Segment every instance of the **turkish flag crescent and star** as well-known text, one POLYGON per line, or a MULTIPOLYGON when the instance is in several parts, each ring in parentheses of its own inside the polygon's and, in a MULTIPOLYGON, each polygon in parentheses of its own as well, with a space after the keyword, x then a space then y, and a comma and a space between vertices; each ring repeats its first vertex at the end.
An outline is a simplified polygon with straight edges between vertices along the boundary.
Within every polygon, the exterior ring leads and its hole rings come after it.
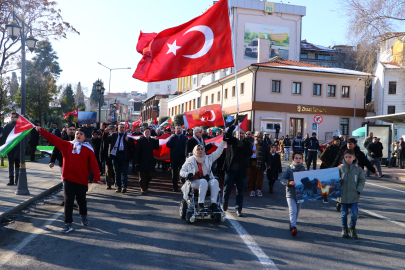
POLYGON ((66 118, 70 115, 74 115, 72 116, 78 117, 78 110, 74 110, 74 111, 64 114, 64 118, 66 118))
POLYGON ((188 128, 192 128, 198 126, 208 126, 212 127, 219 126, 223 126, 225 125, 221 107, 221 105, 217 104, 213 104, 215 105, 211 105, 205 106, 193 111, 185 112, 184 115, 186 118, 188 124, 188 128))
POLYGON ((140 33, 137 46, 137 51, 142 52, 143 58, 139 63, 135 72, 133 78, 146 82, 162 81, 217 70, 234 66, 232 55, 231 36, 231 29, 229 21, 228 8, 227 0, 220 0, 200 16, 195 18, 188 22, 179 26, 167 29, 157 34, 151 33, 140 33))

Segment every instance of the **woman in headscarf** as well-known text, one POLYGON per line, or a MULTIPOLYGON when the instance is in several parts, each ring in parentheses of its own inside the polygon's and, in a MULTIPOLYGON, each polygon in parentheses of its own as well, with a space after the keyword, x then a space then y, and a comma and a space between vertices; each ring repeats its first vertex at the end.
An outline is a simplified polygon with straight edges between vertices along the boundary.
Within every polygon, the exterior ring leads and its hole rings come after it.
POLYGON ((219 211, 217 204, 217 199, 219 191, 220 190, 218 181, 214 177, 212 170, 212 165, 221 155, 225 146, 225 141, 222 141, 216 150, 210 155, 206 155, 203 147, 199 144, 194 147, 193 151, 193 155, 187 158, 180 171, 180 176, 189 180, 182 188, 183 195, 186 201, 189 191, 190 184, 193 189, 198 189, 199 191, 198 206, 197 211, 199 212, 204 210, 204 202, 207 190, 209 186, 211 193, 211 210, 215 212, 219 211))

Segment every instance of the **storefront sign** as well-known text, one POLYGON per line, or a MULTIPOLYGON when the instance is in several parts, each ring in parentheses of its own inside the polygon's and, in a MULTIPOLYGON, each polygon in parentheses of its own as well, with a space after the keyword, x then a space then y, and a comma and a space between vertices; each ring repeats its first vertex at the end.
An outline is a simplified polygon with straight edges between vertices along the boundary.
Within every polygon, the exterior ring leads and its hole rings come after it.
POLYGON ((273 13, 274 11, 274 3, 270 2, 265 2, 265 12, 269 13, 273 13))
POLYGON ((301 112, 318 113, 326 113, 326 109, 323 109, 315 107, 307 107, 299 105, 297 107, 297 112, 301 112))

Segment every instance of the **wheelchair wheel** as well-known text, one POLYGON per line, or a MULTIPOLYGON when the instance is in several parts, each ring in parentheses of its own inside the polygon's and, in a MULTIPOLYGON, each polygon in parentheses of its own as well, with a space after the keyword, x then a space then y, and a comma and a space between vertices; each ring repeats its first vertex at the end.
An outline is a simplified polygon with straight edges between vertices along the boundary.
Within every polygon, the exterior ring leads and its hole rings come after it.
POLYGON ((186 212, 186 217, 185 218, 187 223, 190 224, 191 223, 190 219, 193 215, 193 212, 186 212))
POLYGON ((218 214, 214 214, 214 220, 216 223, 220 223, 221 221, 221 214, 217 213, 218 214))
POLYGON ((182 199, 179 205, 179 211, 180 217, 181 219, 185 219, 186 218, 187 208, 188 208, 187 206, 187 202, 183 199, 182 199))

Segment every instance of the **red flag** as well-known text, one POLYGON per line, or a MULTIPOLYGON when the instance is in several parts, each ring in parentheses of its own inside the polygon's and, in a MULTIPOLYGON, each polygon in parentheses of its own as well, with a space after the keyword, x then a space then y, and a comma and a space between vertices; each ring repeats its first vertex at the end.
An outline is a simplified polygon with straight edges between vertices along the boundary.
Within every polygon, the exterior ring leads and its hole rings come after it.
POLYGON ((126 120, 125 123, 125 128, 126 130, 130 129, 130 126, 128 120, 126 120))
POLYGON ((78 117, 78 110, 74 110, 74 111, 64 114, 64 118, 66 118, 70 115, 74 115, 72 116, 78 117))
POLYGON ((158 124, 157 120, 157 116, 156 114, 154 121, 154 125, 157 125, 158 124))
POLYGON ((137 45, 136 50, 141 54, 143 54, 143 51, 155 37, 158 34, 154 33, 143 33, 141 30, 139 36, 137 45))
POLYGON ((136 121, 132 123, 132 127, 134 128, 141 125, 142 121, 142 117, 140 118, 136 121))
POLYGON ((217 70, 234 66, 232 55, 231 38, 231 29, 229 21, 228 8, 227 0, 220 0, 203 14, 182 25, 164 30, 152 38, 154 34, 145 34, 141 32, 138 40, 137 51, 140 52, 142 46, 146 46, 142 50, 143 57, 132 77, 147 82, 162 81, 217 70))
POLYGON ((172 119, 170 118, 169 117, 168 123, 171 125, 173 125, 172 119))
POLYGON ((198 126, 208 126, 212 127, 219 126, 223 126, 225 125, 221 107, 221 105, 217 104, 213 104, 215 105, 211 105, 205 106, 193 111, 185 112, 184 115, 185 116, 188 123, 188 127, 191 128, 198 126))
POLYGON ((209 130, 209 135, 212 136, 213 132, 212 133, 212 129, 209 130))

